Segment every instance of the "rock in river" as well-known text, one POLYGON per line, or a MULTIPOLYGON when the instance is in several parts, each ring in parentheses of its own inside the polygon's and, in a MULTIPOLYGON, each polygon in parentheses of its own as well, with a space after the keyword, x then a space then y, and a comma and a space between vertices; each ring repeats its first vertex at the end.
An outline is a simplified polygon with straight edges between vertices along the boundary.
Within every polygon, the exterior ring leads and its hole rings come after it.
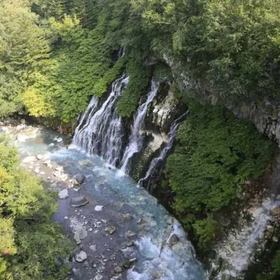
POLYGON ((86 177, 82 174, 77 174, 73 177, 73 181, 75 185, 80 185, 84 182, 85 178, 86 177))
POLYGON ((71 206, 74 207, 80 207, 85 205, 90 202, 88 200, 86 197, 87 196, 77 196, 79 197, 75 197, 71 199, 71 206))
POLYGON ((61 191, 60 191, 58 195, 60 199, 66 199, 68 196, 68 191, 69 190, 65 189, 61 191))
POLYGON ((75 260, 78 262, 82 262, 86 260, 87 259, 87 255, 85 251, 81 251, 75 255, 75 260))
POLYGON ((179 239, 177 235, 173 233, 170 237, 168 241, 168 243, 171 247, 172 246, 180 241, 179 240, 179 239))

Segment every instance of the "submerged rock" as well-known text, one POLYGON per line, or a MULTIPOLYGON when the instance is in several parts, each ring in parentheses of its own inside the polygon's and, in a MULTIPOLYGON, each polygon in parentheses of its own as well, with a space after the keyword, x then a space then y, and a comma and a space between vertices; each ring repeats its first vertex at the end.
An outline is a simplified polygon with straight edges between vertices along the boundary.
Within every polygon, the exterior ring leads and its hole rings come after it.
POLYGON ((90 202, 88 200, 86 197, 87 196, 77 196, 79 197, 75 197, 71 199, 71 206, 74 207, 80 207, 85 205, 90 202))
POLYGON ((78 262, 82 262, 86 260, 87 259, 87 255, 85 251, 81 251, 75 255, 75 260, 78 262))

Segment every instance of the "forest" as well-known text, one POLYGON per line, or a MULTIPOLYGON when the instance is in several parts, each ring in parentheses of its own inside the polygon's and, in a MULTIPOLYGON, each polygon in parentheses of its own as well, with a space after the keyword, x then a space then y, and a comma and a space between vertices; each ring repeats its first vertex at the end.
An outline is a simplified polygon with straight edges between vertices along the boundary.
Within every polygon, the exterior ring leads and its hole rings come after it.
MULTIPOLYGON (((125 119, 132 118, 141 97, 147 90, 152 77, 169 84, 176 93, 178 98, 189 106, 191 113, 179 130, 174 151, 168 159, 162 184, 171 189, 174 197, 173 212, 187 230, 194 234, 197 247, 202 253, 207 253, 221 230, 213 217, 214 212, 230 206, 246 180, 259 178, 263 174, 275 151, 276 144, 262 136, 251 123, 237 119, 223 107, 224 102, 229 100, 236 106, 242 102, 253 102, 261 107, 268 102, 275 103, 280 102, 280 0, 75 0, 0 0, 0 119, 15 115, 32 116, 47 124, 54 123, 73 128, 77 123, 77 119, 85 110, 91 97, 104 95, 112 82, 124 72, 130 77, 129 84, 118 103, 118 114, 125 119), (195 101, 199 84, 213 92, 218 100, 218 106, 200 105, 195 101), (181 73, 187 73, 186 79, 197 86, 180 92, 176 77, 181 73)), ((9 145, 5 139, 1 139, 0 146, 0 254, 0 279, 65 279, 68 268, 57 270, 57 256, 66 258, 72 245, 62 234, 59 226, 49 221, 55 210, 55 195, 44 191, 39 181, 20 169, 15 149, 9 145), (45 248, 44 255, 33 255, 39 248, 45 248), (60 246, 51 246, 59 241, 60 246), (18 200, 13 197, 16 192, 18 200)), ((259 279, 278 279, 280 272, 280 249, 272 258, 271 264, 266 275, 259 275, 259 279)))

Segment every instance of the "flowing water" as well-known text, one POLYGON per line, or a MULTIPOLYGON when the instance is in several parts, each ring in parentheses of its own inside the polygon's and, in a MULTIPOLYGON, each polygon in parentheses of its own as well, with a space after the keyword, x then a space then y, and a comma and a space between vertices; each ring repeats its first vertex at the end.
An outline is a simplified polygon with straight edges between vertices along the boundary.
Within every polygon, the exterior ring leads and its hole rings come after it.
POLYGON ((268 222, 272 219, 271 210, 280 205, 280 201, 272 202, 270 199, 262 204, 262 206, 256 209, 253 214, 254 218, 252 222, 247 225, 242 227, 239 231, 235 231, 230 234, 221 245, 220 243, 218 248, 216 248, 217 254, 217 259, 223 259, 223 265, 221 270, 216 279, 220 280, 223 279, 237 279, 242 278, 243 273, 254 258, 254 254, 260 241, 264 236, 268 222))
MULTIPOLYGON (((33 128, 28 127, 28 137, 22 132, 19 138, 19 129, 4 130, 11 135, 11 130, 17 138, 17 144, 25 163, 25 157, 35 156, 39 154, 47 154, 49 159, 48 165, 53 165, 52 171, 55 175, 58 171, 66 173, 69 178, 78 173, 85 174, 86 180, 78 192, 68 186, 69 196, 86 195, 89 200, 89 204, 77 210, 70 206, 70 197, 59 201, 59 206, 56 216, 56 220, 61 222, 66 230, 70 228, 74 221, 82 224, 87 232, 86 237, 77 249, 83 248, 88 254, 87 262, 81 263, 73 262, 75 275, 72 277, 79 280, 104 279, 150 280, 154 279, 169 280, 205 280, 206 276, 200 264, 196 259, 192 245, 186 238, 185 234, 179 223, 144 189, 137 186, 129 176, 119 176, 117 170, 110 168, 102 158, 94 155, 90 156, 75 149, 67 149, 61 145, 62 139, 49 130, 37 128, 32 133, 33 128), (119 262, 127 258, 135 258, 133 266, 125 273, 120 274, 118 278, 111 278, 111 272, 115 262, 119 262), (117 231, 112 234, 106 234, 106 228, 102 228, 103 222, 108 226, 114 226, 117 231), (171 234, 177 234, 178 240, 174 243, 170 243, 171 234), (130 218, 125 220, 122 216, 126 213, 130 213, 130 218), (133 241, 135 245, 123 246, 129 241, 133 241), (134 232, 128 239, 127 235, 128 230, 134 232), (91 250, 92 245, 95 249, 93 254, 91 250)), ((54 180, 54 176, 46 170, 45 162, 40 163, 35 157, 35 162, 26 161, 26 168, 43 168, 44 172, 39 172, 45 181, 54 180)), ((71 230, 68 235, 72 236, 71 230)))
POLYGON ((140 133, 145 117, 149 104, 152 102, 156 95, 158 91, 159 84, 155 81, 153 80, 151 84, 151 88, 148 94, 146 101, 141 105, 138 108, 134 118, 134 122, 132 127, 128 145, 125 150, 123 158, 121 164, 121 171, 126 174, 129 174, 130 168, 130 163, 132 158, 134 154, 138 153, 141 149, 143 144, 143 138, 140 133))
POLYGON ((121 117, 118 116, 116 109, 116 104, 127 84, 130 79, 127 77, 123 77, 116 80, 112 85, 112 90, 107 99, 97 111, 96 108, 98 103, 97 99, 93 97, 77 129, 74 137, 72 146, 82 150, 89 154, 95 154, 99 155, 109 164, 116 166, 120 156, 121 151, 123 130, 121 117))
POLYGON ((152 160, 146 173, 145 176, 138 181, 138 184, 141 185, 145 182, 148 182, 151 177, 153 174, 156 168, 160 164, 164 164, 165 161, 168 154, 171 150, 176 136, 176 132, 178 128, 182 122, 183 117, 189 113, 187 112, 186 112, 176 120, 173 123, 170 128, 170 130, 168 134, 168 142, 165 143, 164 147, 160 153, 160 155, 152 160))

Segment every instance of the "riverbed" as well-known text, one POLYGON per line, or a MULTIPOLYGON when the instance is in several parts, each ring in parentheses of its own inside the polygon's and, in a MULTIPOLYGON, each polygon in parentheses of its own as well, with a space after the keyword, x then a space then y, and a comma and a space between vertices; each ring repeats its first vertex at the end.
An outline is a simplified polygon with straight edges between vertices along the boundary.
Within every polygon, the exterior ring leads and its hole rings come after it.
POLYGON ((196 260, 194 250, 191 244, 187 239, 181 225, 144 189, 138 186, 129 176, 125 176, 118 170, 107 164, 99 156, 89 156, 73 147, 69 148, 65 145, 65 137, 53 131, 39 126, 22 123, 1 123, 0 128, 2 132, 12 137, 12 141, 19 149, 22 167, 32 172, 41 179, 44 186, 59 192, 58 208, 53 220, 61 224, 65 233, 78 245, 72 254, 72 273, 68 278, 74 280, 103 280, 113 279, 144 280, 160 279, 165 280, 202 280, 207 278, 200 263, 196 260))

